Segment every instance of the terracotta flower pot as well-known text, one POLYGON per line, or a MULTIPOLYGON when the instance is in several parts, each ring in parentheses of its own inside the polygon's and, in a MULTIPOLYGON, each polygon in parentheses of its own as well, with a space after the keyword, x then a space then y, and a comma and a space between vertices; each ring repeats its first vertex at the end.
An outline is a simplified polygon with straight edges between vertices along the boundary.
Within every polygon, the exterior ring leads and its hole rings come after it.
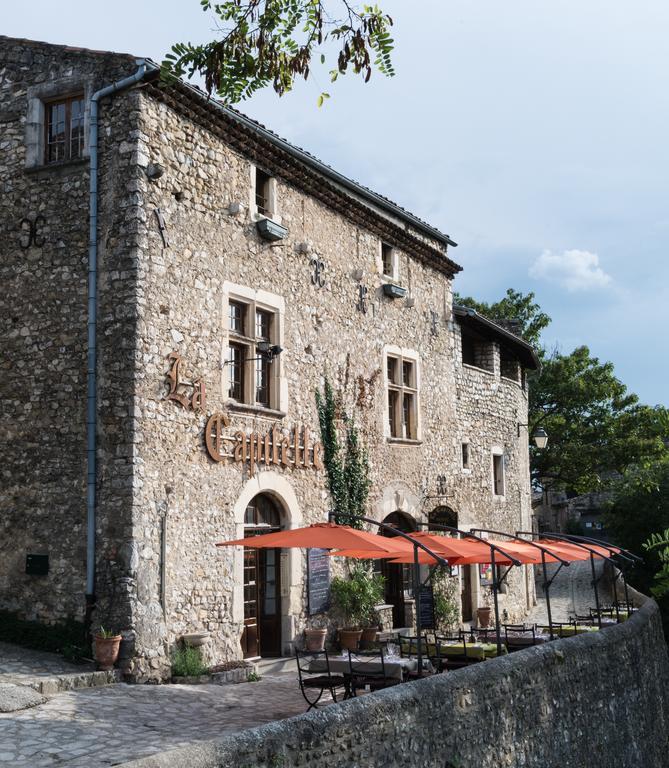
POLYGON ((485 628, 489 627, 491 615, 491 607, 478 607, 477 610, 477 620, 479 628, 485 628))
POLYGON ((351 650, 353 651, 358 650, 362 634, 362 630, 340 629, 339 632, 339 642, 342 650, 351 650))
POLYGON ((99 669, 103 671, 108 671, 112 669, 118 657, 120 645, 122 639, 122 635, 117 635, 110 638, 106 638, 96 635, 95 638, 95 658, 98 664, 99 669))
POLYGON ((368 627, 363 629, 360 644, 360 649, 367 649, 371 648, 376 641, 376 637, 379 630, 378 626, 373 627, 368 627))
POLYGON ((305 629, 305 645, 307 651, 320 651, 324 650, 327 632, 326 628, 305 629))

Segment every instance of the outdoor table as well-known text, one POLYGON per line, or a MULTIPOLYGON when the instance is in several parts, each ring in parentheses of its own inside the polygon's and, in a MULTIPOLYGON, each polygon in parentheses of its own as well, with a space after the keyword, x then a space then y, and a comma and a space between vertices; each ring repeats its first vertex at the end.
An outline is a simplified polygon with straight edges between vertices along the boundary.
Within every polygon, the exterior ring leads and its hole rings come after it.
MULTIPOLYGON (((595 625, 591 626, 587 625, 562 625, 562 626, 554 628, 554 634, 558 637, 567 637, 590 632, 599 631, 599 627, 595 625)), ((542 628, 546 633, 548 630, 548 626, 542 628)))
MULTIPOLYGON (((408 673, 413 672, 417 669, 417 660, 413 658, 383 656, 383 667, 380 656, 358 655, 352 654, 353 662, 359 661, 369 673, 381 673, 385 666, 385 675, 390 678, 395 678, 401 681, 408 673)), ((349 674, 350 670, 348 654, 344 656, 329 656, 329 665, 331 674, 349 674)), ((309 672, 323 672, 327 670, 325 659, 315 659, 309 663, 309 672)), ((434 670, 428 659, 423 659, 423 669, 430 673, 434 670)))
MULTIPOLYGON (((497 645, 494 643, 479 643, 481 642, 472 643, 466 642, 466 654, 468 658, 482 660, 488 658, 493 658, 497 656, 497 645)), ((465 645, 462 643, 439 643, 440 652, 445 656, 465 656, 465 645)), ((506 645, 501 645, 501 654, 504 655, 508 653, 506 645)))
POLYGON ((534 638, 530 635, 520 633, 516 634, 511 631, 507 633, 509 644, 516 647, 523 646, 531 647, 533 645, 542 644, 550 641, 550 633, 535 633, 534 638))

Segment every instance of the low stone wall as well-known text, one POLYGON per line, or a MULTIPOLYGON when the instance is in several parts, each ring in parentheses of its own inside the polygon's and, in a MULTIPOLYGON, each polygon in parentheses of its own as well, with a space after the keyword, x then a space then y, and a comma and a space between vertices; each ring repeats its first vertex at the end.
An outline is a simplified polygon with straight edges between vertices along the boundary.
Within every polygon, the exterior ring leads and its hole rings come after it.
POLYGON ((669 764, 669 662, 656 603, 646 599, 640 610, 627 622, 604 630, 546 644, 454 672, 399 686, 308 714, 127 764, 127 768, 228 768, 258 768, 305 766, 312 768, 392 768, 396 766, 422 768, 498 768, 502 766, 536 768, 666 768, 669 764))

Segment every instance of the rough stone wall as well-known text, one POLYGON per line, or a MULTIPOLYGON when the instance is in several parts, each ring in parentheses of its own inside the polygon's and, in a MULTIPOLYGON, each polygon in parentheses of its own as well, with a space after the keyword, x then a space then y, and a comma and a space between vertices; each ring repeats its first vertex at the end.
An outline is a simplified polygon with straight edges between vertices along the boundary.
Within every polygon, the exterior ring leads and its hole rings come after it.
MULTIPOLYGON (((446 503, 460 512, 463 523, 513 528, 521 518, 521 496, 528 493, 527 465, 519 457, 528 444, 516 437, 516 415, 525 422, 526 396, 518 387, 500 379, 498 356, 494 374, 460 373, 455 365, 457 328, 451 321, 451 287, 448 279, 399 252, 399 282, 408 289, 412 302, 383 297, 379 240, 278 178, 276 192, 278 214, 289 235, 273 245, 259 239, 249 210, 251 164, 204 129, 143 95, 138 154, 144 164, 158 161, 166 170, 158 181, 142 180, 140 192, 145 205, 139 269, 136 426, 135 526, 140 562, 135 620, 138 656, 135 672, 147 674, 146 659, 159 671, 168 649, 183 632, 205 629, 213 633, 209 653, 216 659, 240 656, 240 552, 214 549, 215 541, 243 535, 238 501, 265 489, 283 504, 287 527, 325 520, 329 507, 324 474, 313 470, 260 468, 253 478, 237 464, 211 462, 202 446, 205 418, 164 399, 168 355, 174 350, 183 356, 190 377, 203 377, 207 387, 207 415, 226 408, 222 369, 227 318, 223 316, 225 282, 276 293, 285 301, 283 351, 279 361, 287 393, 287 414, 284 418, 230 411, 233 428, 264 433, 279 419, 283 426, 306 425, 318 440, 314 393, 327 373, 344 393, 345 402, 354 412, 371 455, 371 513, 379 520, 398 509, 425 523, 432 508, 446 503), (385 438, 386 398, 383 383, 384 345, 415 352, 419 358, 421 435, 415 445, 385 438), (508 454, 508 497, 493 503, 488 463, 491 444, 502 444, 508 454), (460 437, 470 436, 474 460, 468 476, 460 468, 460 437), (358 284, 353 271, 362 270, 370 304, 367 314, 357 311, 358 284), (325 264, 325 285, 319 289, 312 281, 314 255, 325 264), (152 209, 160 208, 166 223, 170 247, 165 247, 152 209), (161 557, 161 515, 165 515, 165 563, 161 557), (438 475, 447 478, 447 494, 437 488, 438 475), (364 395, 359 399, 358 378, 367 379, 364 395), (160 638, 154 631, 165 611, 160 638)), ((284 646, 298 636, 304 625, 303 553, 291 551, 283 568, 291 583, 284 591, 284 646)), ((523 592, 511 607, 515 617, 528 600, 523 592)))
MULTIPOLYGON (((0 39, 0 219, 3 235, 0 239, 0 347, 0 607, 46 623, 71 616, 81 620, 84 610, 86 544, 85 455, 88 204, 88 158, 41 168, 34 144, 43 126, 36 125, 41 99, 80 90, 88 96, 98 87, 136 70, 132 57, 93 53, 25 41, 0 39), (25 575, 27 553, 50 555, 49 576, 25 575), (39 216, 35 236, 27 249, 30 225, 39 216)), ((125 422, 122 401, 128 402, 128 393, 113 385, 124 343, 134 335, 120 308, 126 306, 127 292, 119 284, 126 279, 122 222, 117 221, 123 207, 124 181, 113 151, 115 136, 128 134, 124 105, 115 101, 113 112, 102 106, 100 131, 106 159, 101 172, 101 281, 109 298, 101 306, 101 346, 105 377, 100 386, 101 425, 102 493, 116 493, 113 462, 106 459, 133 441, 120 438, 125 422), (106 253, 114 259, 114 269, 106 271, 106 253), (106 355, 105 345, 116 348, 111 363, 106 355), (113 223, 104 217, 112 210, 118 217, 113 223)), ((99 538, 111 541, 117 534, 117 527, 107 528, 105 518, 99 519, 99 538)), ((120 515, 113 526, 121 526, 120 515)))
MULTIPOLYGON (((531 507, 529 489, 529 453, 527 425, 527 392, 520 384, 500 376, 499 345, 491 344, 493 351, 492 372, 463 363, 459 325, 456 321, 453 326, 453 361, 456 385, 457 420, 454 441, 469 443, 470 471, 461 472, 449 505, 458 511, 459 526, 463 528, 480 527, 513 533, 518 530, 531 530, 531 507), (493 451, 502 453, 504 463, 504 496, 495 496, 492 491, 493 451)), ((512 568, 507 579, 507 587, 500 597, 500 609, 509 621, 518 621, 534 602, 534 580, 530 567, 512 568)), ((478 589, 477 579, 473 578, 474 591, 478 593, 479 604, 491 604, 490 589, 478 589)))
POLYGON ((629 621, 602 631, 561 640, 425 680, 401 685, 304 715, 220 739, 132 762, 127 768, 169 768, 186 765, 196 768, 226 768, 230 766, 266 768, 270 766, 324 768, 363 766, 367 768, 453 768, 457 766, 551 768, 665 768, 669 763, 669 663, 657 605, 649 600, 629 621))

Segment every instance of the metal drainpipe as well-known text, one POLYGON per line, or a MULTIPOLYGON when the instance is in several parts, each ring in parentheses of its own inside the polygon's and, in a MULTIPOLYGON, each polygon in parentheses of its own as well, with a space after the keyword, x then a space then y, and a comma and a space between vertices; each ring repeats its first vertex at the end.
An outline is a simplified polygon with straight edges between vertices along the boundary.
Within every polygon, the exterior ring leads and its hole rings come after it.
POLYGON ((97 376, 96 372, 97 360, 97 266, 98 246, 97 235, 98 213, 98 104, 100 99, 125 89, 141 81, 149 70, 156 67, 142 58, 137 61, 138 69, 134 74, 111 84, 95 92, 90 101, 89 148, 90 162, 89 223, 88 294, 87 387, 87 411, 86 420, 87 442, 87 489, 86 493, 87 513, 86 601, 87 607, 87 623, 95 601, 95 568, 96 486, 97 467, 96 456, 97 434, 97 376))

